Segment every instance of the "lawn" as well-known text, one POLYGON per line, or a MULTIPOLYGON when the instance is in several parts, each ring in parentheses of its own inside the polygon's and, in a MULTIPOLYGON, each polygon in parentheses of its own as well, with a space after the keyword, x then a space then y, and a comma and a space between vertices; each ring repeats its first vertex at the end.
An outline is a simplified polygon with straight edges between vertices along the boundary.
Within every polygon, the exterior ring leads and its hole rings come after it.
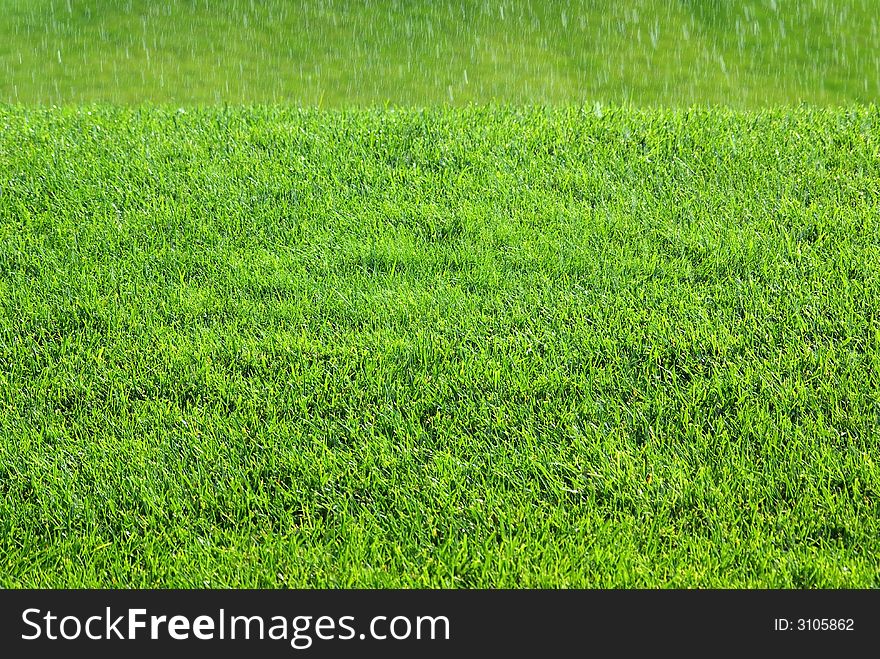
POLYGON ((60 107, 0 106, 0 586, 710 587, 878 587, 880 583, 880 112, 874 105, 769 109, 491 106, 361 109, 81 105, 60 107))
POLYGON ((331 107, 486 103, 529 104, 592 104, 596 102, 684 107, 709 103, 741 108, 805 102, 826 105, 876 102, 880 96, 880 17, 877 0, 461 0, 61 0, 0 0, 0 102, 28 104, 49 103, 288 104, 331 107))

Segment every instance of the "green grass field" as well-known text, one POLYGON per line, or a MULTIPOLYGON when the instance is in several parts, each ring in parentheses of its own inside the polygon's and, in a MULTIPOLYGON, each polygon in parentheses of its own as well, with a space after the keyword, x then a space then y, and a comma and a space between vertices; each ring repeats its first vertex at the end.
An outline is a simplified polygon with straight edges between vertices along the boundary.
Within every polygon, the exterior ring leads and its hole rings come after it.
POLYGON ((880 17, 876 0, 431 0, 0 0, 0 587, 880 587, 880 17))
POLYGON ((292 103, 314 106, 466 104, 484 102, 563 104, 608 103, 686 107, 693 104, 722 104, 747 109, 760 105, 807 102, 815 104, 872 103, 880 99, 880 15, 877 0, 401 0, 19 0, 0 0, 0 102, 32 104, 94 102, 216 104, 292 103))
POLYGON ((590 586, 877 587, 880 583, 880 113, 877 107, 683 110, 478 107, 363 110, 133 108, 87 105, 57 109, 0 108, 0 586, 590 586))

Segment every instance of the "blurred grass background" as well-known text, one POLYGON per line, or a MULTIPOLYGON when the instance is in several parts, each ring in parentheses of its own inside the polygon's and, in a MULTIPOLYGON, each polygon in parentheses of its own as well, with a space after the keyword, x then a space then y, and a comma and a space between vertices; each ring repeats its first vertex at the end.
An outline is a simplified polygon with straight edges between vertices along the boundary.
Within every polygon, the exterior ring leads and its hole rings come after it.
POLYGON ((676 106, 715 104, 745 107, 806 102, 823 105, 875 102, 880 88, 880 37, 875 0, 753 0, 748 2, 715 0, 573 0, 569 2, 442 0, 307 0, 295 3, 278 0, 163 0, 1 0, 0 5, 0 102, 31 104, 166 102, 184 104, 247 103, 287 103, 314 106, 465 104, 475 102, 561 104, 606 103, 676 106))

